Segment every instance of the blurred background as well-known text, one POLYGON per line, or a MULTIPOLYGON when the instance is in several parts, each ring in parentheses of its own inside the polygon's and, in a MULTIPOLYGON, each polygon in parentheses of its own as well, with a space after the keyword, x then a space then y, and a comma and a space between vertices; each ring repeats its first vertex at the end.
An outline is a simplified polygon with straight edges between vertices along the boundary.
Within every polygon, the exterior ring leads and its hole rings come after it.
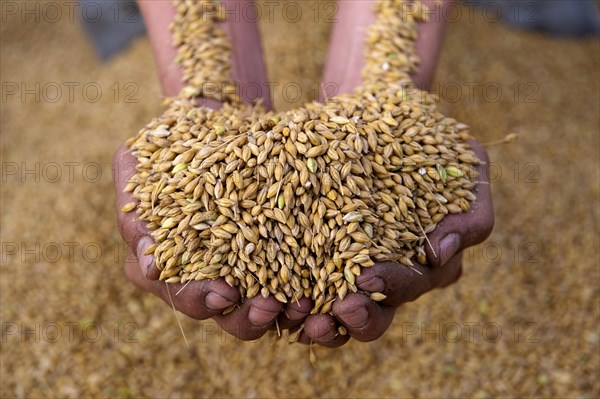
MULTIPOLYGON (((0 47, 2 90, 0 128, 1 147, 0 396, 5 397, 413 397, 568 397, 591 398, 599 396, 599 206, 600 48, 597 33, 597 1, 571 1, 571 8, 547 11, 563 2, 475 2, 457 4, 448 29, 433 91, 439 94, 444 113, 470 125, 479 142, 491 142, 514 132, 521 138, 513 144, 488 147, 497 226, 488 241, 466 252, 464 274, 458 283, 399 308, 391 329, 375 343, 351 342, 335 351, 317 347, 318 368, 310 366, 307 346, 289 345, 272 333, 255 342, 242 343, 220 331, 212 321, 199 322, 180 316, 190 348, 186 347, 172 310, 158 299, 137 291, 125 278, 121 268, 127 252, 117 230, 111 172, 111 153, 160 111, 162 98, 149 43, 135 6, 114 1, 47 1, 2 1, 0 47)), ((273 92, 276 109, 292 108, 315 98, 325 58, 335 2, 276 0, 272 17, 264 13, 260 22, 270 80, 280 85, 273 92), (299 16, 282 12, 288 7, 300 10, 299 16)), ((260 0, 260 10, 270 10, 266 0, 260 0)))

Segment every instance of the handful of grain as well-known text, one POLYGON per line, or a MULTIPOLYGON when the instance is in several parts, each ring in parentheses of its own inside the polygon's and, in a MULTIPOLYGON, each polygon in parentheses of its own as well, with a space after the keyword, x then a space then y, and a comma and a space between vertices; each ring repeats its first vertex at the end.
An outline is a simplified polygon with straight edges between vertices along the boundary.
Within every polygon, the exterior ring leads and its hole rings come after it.
MULTIPOLYGON (((137 172, 126 187, 140 203, 127 205, 123 211, 135 209, 140 219, 146 221, 156 242, 150 249, 163 280, 180 283, 222 277, 231 285, 239 287, 243 298, 272 295, 281 302, 296 301, 305 296, 314 300, 313 313, 328 313, 336 297, 344 298, 348 291, 357 292, 356 276, 376 262, 390 260, 412 268, 412 258, 425 265, 426 237, 448 213, 468 212, 476 177, 473 166, 480 163, 466 142, 470 138, 466 126, 440 114, 431 95, 407 88, 418 61, 414 48, 416 20, 422 12, 407 14, 401 0, 377 2, 377 20, 368 33, 364 84, 353 93, 336 96, 324 104, 311 103, 300 109, 277 113, 241 103, 236 96, 218 96, 225 104, 219 111, 194 106, 192 96, 203 94, 199 86, 204 79, 230 86, 229 68, 204 70, 196 61, 215 54, 209 41, 214 40, 221 50, 230 48, 215 20, 202 20, 207 26, 194 24, 207 3, 214 8, 215 2, 176 0, 178 14, 175 35, 187 85, 178 98, 169 100, 166 112, 152 121, 127 143, 138 160, 137 172)), ((372 300, 384 300, 383 294, 373 294, 372 300)))

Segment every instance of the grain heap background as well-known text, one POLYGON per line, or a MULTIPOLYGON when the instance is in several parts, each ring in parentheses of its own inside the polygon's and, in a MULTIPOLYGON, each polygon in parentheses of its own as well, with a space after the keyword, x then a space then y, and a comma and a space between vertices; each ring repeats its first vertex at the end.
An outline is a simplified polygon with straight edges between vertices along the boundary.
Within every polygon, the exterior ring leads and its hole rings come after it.
MULTIPOLYGON (((78 90, 71 102, 63 85, 63 97, 57 102, 9 97, 2 100, 1 134, 3 167, 9 163, 41 168, 51 163, 80 162, 70 183, 66 166, 58 182, 28 175, 26 179, 8 177, 2 183, 1 242, 44 248, 55 242, 63 248, 62 256, 3 254, 0 278, 2 335, 0 396, 4 397, 163 396, 283 397, 290 391, 296 397, 333 396, 383 397, 432 396, 566 396, 593 397, 600 395, 598 345, 598 198, 599 52, 597 40, 558 40, 485 21, 476 10, 471 23, 464 8, 463 19, 450 26, 437 75, 440 85, 453 81, 463 88, 460 99, 443 103, 442 111, 470 124, 480 141, 490 141, 514 130, 522 135, 516 145, 490 148, 490 155, 502 175, 492 181, 497 224, 489 242, 474 249, 467 260, 462 281, 448 289, 437 291, 399 309, 394 324, 381 340, 368 344, 352 342, 338 350, 318 350, 319 369, 309 366, 306 347, 275 343, 268 336, 255 343, 241 344, 217 331, 214 323, 183 319, 183 327, 193 347, 187 351, 172 314, 160 300, 140 293, 124 279, 121 268, 124 255, 115 222, 110 166, 113 150, 159 110, 161 98, 147 38, 106 65, 99 65, 88 42, 82 37, 78 24, 64 19, 55 23, 8 19, 0 28, 2 81, 29 84, 55 82, 97 83, 104 91, 98 103, 87 102, 78 90), (35 327, 56 323, 62 326, 63 336, 56 343, 35 332, 26 339, 6 334, 6 323, 35 327), (504 90, 497 101, 486 100, 478 90, 471 100, 464 82, 497 83, 504 90), (494 323, 503 333, 496 342, 480 337, 484 323, 494 323), (101 327, 102 335, 96 342, 82 337, 91 322, 101 327), (136 83, 138 103, 125 103, 126 82, 136 83), (535 336, 519 334, 515 343, 515 326, 534 322, 535 336), (83 179, 82 165, 101 164, 102 176, 95 182, 92 168, 83 179), (463 329, 460 339, 441 329, 455 322, 463 329), (125 343, 125 324, 135 323, 134 343, 125 343), (540 89, 531 102, 524 101, 530 81, 540 89), (103 250, 98 257, 92 251, 83 256, 82 247, 91 243, 103 250), (465 323, 481 323, 470 343, 465 323), (517 81, 521 86, 518 103, 509 87, 517 81), (116 81, 121 91, 117 102, 110 88, 116 81), (66 323, 75 323, 73 339, 69 338, 66 323), (66 243, 79 243, 71 257, 66 243), (120 326, 118 340, 111 327, 120 326), (408 335, 415 325, 419 332, 408 335)), ((312 97, 324 63, 330 24, 313 23, 311 2, 302 5, 305 17, 291 28, 284 20, 260 21, 271 81, 300 83, 304 95, 290 103, 276 90, 275 105, 280 109, 296 107, 312 97), (280 57, 292 47, 304 57, 280 57)))

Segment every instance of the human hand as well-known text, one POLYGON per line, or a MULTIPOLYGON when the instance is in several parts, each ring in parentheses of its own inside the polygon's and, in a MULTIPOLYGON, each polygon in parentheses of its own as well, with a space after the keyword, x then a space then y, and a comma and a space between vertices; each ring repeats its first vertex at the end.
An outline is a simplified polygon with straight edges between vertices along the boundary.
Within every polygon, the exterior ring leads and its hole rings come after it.
POLYGON ((145 255, 146 250, 154 242, 144 222, 138 219, 136 213, 126 213, 119 211, 124 205, 135 201, 132 195, 123 191, 128 181, 135 172, 136 158, 123 146, 115 153, 113 163, 119 229, 128 246, 128 254, 125 264, 125 274, 132 283, 142 290, 157 296, 176 309, 188 316, 199 320, 213 318, 227 332, 243 340, 259 339, 274 324, 277 315, 282 327, 292 327, 302 322, 312 307, 311 302, 305 299, 298 302, 286 304, 284 313, 284 306, 272 297, 263 298, 259 295, 242 303, 238 288, 229 286, 223 279, 192 281, 184 288, 184 284, 168 284, 158 280, 160 273, 153 260, 153 255, 145 255), (236 309, 226 315, 222 315, 223 311, 236 304, 236 309))
MULTIPOLYGON (((361 341, 372 341, 381 336, 391 324, 397 307, 403 303, 412 301, 432 289, 449 285, 460 277, 462 270, 462 251, 466 248, 481 242, 489 235, 493 226, 493 210, 487 172, 487 155, 481 146, 473 142, 473 149, 484 163, 479 166, 480 180, 476 190, 477 199, 468 213, 448 215, 428 237, 435 254, 430 247, 426 246, 428 266, 422 266, 415 262, 412 269, 393 262, 384 262, 363 270, 361 275, 357 277, 357 286, 361 292, 347 294, 346 298, 334 302, 331 315, 309 315, 297 340, 304 343, 314 342, 331 347, 342 345, 351 337, 361 341), (382 302, 371 302, 368 293, 381 292, 387 296, 382 302), (343 335, 338 333, 338 326, 344 326, 349 334, 343 335)), ((339 93, 350 92, 361 83, 361 71, 365 62, 363 49, 368 28, 376 19, 372 2, 340 2, 337 17, 338 23, 334 26, 323 81, 328 84, 335 83, 339 93)), ((420 61, 418 69, 412 77, 415 87, 427 89, 431 83, 441 44, 445 20, 433 18, 428 22, 419 24, 419 32, 415 45, 420 61)), ((433 0, 423 0, 431 10, 440 11, 433 0)), ((441 2, 441 10, 451 4, 450 0, 441 2)))
MULTIPOLYGON (((233 303, 239 303, 239 293, 220 280, 197 282, 193 282, 194 286, 188 293, 177 299, 170 295, 166 285, 155 281, 158 277, 158 271, 151 261, 151 257, 144 257, 143 252, 151 242, 139 221, 129 220, 125 217, 120 221, 121 229, 133 253, 139 252, 140 267, 133 261, 127 262, 126 271, 128 276, 137 286, 158 296, 169 302, 173 299, 174 306, 190 316, 201 319, 212 317, 227 331, 241 338, 248 339, 258 338, 273 324, 276 317, 280 328, 293 328, 306 320, 305 331, 299 341, 304 342, 316 333, 325 332, 314 339, 327 345, 337 345, 339 340, 335 342, 325 342, 326 329, 322 329, 331 321, 328 315, 315 315, 305 319, 313 305, 310 300, 304 299, 297 303, 287 305, 282 313, 283 306, 272 298, 256 298, 245 302, 236 310, 225 316, 219 314, 233 303)), ((437 286, 448 284, 441 276, 451 275, 447 269, 445 273, 430 273, 430 269, 424 270, 426 276, 400 294, 397 282, 407 281, 406 277, 385 268, 398 268, 392 264, 381 264, 358 279, 359 287, 366 291, 383 291, 388 296, 380 310, 373 308, 358 294, 349 295, 347 299, 336 304, 332 310, 352 326, 352 316, 361 311, 357 307, 362 306, 381 317, 370 318, 367 322, 375 325, 370 327, 348 328, 350 334, 358 339, 369 340, 378 337, 389 325, 393 316, 393 309, 402 302, 415 299, 422 293, 437 286)), ((123 185, 117 188, 120 204, 131 202, 126 194, 120 195, 128 176, 133 175, 133 169, 122 168, 123 163, 135 164, 135 159, 122 149, 116 155, 117 170, 126 178, 115 180, 123 185)), ((174 85, 178 71, 168 67, 161 67, 161 63, 170 58, 157 54, 163 85, 167 94, 174 85)), ((460 270, 460 256, 449 256, 449 262, 441 254, 438 263, 454 264, 459 266, 453 268, 460 270)), ((248 46, 236 46, 234 42, 234 52, 241 47, 248 50, 248 46)), ((160 11, 160 18, 164 20, 167 13, 160 11)), ((234 76, 236 70, 235 61, 244 57, 234 57, 234 76)), ((248 39, 251 35, 232 35, 248 39)), ((442 246, 454 245, 461 248, 456 242, 442 246)), ((171 285, 174 291, 180 289, 175 285, 171 285)), ((164 28, 163 33, 168 35, 168 30, 164 28)), ((440 227, 434 234, 443 231, 440 227)), ((440 241, 433 245, 441 246, 440 241)), ((153 43, 161 41, 153 39, 153 43)))
MULTIPOLYGON (((154 242, 144 222, 138 219, 134 213, 124 213, 120 211, 122 206, 135 201, 131 194, 123 191, 128 181, 135 173, 136 158, 124 147, 120 147, 114 155, 114 175, 119 229, 128 246, 128 256, 125 265, 125 273, 128 279, 140 289, 157 296, 181 312, 195 319, 214 318, 224 330, 241 339, 248 340, 260 338, 275 322, 275 318, 281 313, 283 305, 271 297, 265 298, 258 296, 242 303, 238 289, 230 286, 222 279, 198 281, 192 281, 185 287, 181 284, 167 284, 158 280, 160 273, 153 260, 152 255, 145 255, 146 250, 154 242), (221 313, 232 305, 236 307, 225 316, 221 313)), ((138 3, 144 16, 154 51, 160 80, 165 94, 170 96, 176 95, 183 86, 181 69, 173 63, 176 53, 168 26, 176 13, 170 2, 142 2, 138 3)), ((263 64, 258 31, 253 21, 257 19, 248 17, 236 23, 227 23, 224 27, 232 42, 233 48, 232 60, 234 77, 240 85, 266 82, 266 72, 263 64)), ((288 304, 279 319, 283 325, 293 326, 301 322, 310 309, 309 301, 302 301, 298 303, 288 304)), ((213 108, 221 107, 219 102, 203 100, 202 105, 213 108)), ((236 0, 226 0, 225 4, 235 7, 236 0)), ((265 98, 262 105, 269 106, 269 99, 265 98)))
POLYGON ((475 190, 477 198, 471 205, 471 209, 468 213, 448 214, 428 237, 435 251, 435 255, 429 246, 426 247, 428 266, 422 266, 414 261, 413 270, 405 266, 392 262, 384 262, 362 270, 362 274, 357 277, 358 293, 350 293, 342 300, 336 300, 333 305, 331 314, 310 315, 306 319, 298 340, 303 343, 315 342, 323 346, 334 347, 342 345, 351 338, 361 341, 371 341, 380 337, 389 327, 394 317, 397 307, 404 303, 413 301, 430 290, 447 286, 458 280, 462 272, 462 258, 463 250, 484 241, 492 231, 494 220, 488 169, 489 159, 481 144, 471 142, 474 151, 483 163, 476 168, 480 178, 475 190), (387 296, 382 302, 375 302, 370 299, 368 293, 380 292, 387 296), (338 326, 344 326, 349 334, 343 335, 338 333, 338 326))

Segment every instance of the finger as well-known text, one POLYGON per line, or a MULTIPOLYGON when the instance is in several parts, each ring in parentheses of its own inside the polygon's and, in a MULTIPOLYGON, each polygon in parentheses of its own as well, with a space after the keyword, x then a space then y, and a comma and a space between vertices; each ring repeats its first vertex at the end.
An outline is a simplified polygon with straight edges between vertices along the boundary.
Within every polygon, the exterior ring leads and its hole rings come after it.
POLYGON ((130 193, 124 192, 125 187, 136 171, 137 160, 125 146, 121 146, 115 153, 113 160, 113 181, 115 185, 116 196, 117 220, 119 230, 124 240, 137 257, 142 268, 142 272, 146 277, 154 280, 158 279, 160 273, 154 264, 153 255, 145 255, 147 248, 155 242, 150 235, 145 222, 139 219, 134 211, 124 212, 121 210, 124 205, 137 202, 130 193))
POLYGON ((346 343, 350 338, 348 334, 344 335, 340 334, 338 330, 338 324, 335 318, 329 314, 318 314, 314 315, 309 315, 304 322, 304 327, 297 342, 308 344, 312 342, 329 348, 338 347, 346 343))
POLYGON ((448 286, 454 283, 459 280, 462 275, 463 269, 463 264, 462 260, 463 256, 463 252, 462 251, 451 257, 444 267, 436 270, 437 278, 433 280, 437 288, 443 288, 448 286))
POLYGON ((380 292, 387 297, 379 303, 382 305, 396 307, 403 303, 413 301, 425 293, 435 288, 452 283, 460 276, 462 253, 458 253, 442 268, 434 268, 420 265, 415 262, 411 268, 395 262, 383 262, 364 269, 356 279, 358 288, 368 293, 380 292))
POLYGON ((308 298, 304 297, 296 302, 290 302, 285 305, 283 310, 278 317, 278 324, 280 329, 291 329, 298 326, 302 324, 304 320, 309 314, 313 306, 313 302, 308 298))
POLYGON ((139 219, 134 211, 124 212, 120 209, 128 203, 137 203, 138 201, 133 198, 132 194, 124 191, 127 184, 131 178, 136 172, 137 159, 132 155, 130 150, 125 145, 118 148, 113 157, 113 182, 115 186, 116 196, 116 204, 118 216, 118 226, 122 236, 131 249, 136 250, 138 242, 142 236, 148 235, 148 230, 145 223, 139 219))
POLYGON ((191 281, 189 284, 167 284, 162 281, 153 281, 146 278, 142 273, 137 261, 130 251, 125 264, 125 273, 128 279, 141 290, 154 294, 163 300, 170 306, 172 302, 175 309, 195 319, 203 320, 222 313, 227 308, 239 302, 240 296, 238 289, 230 286, 222 279, 214 280, 191 281))
POLYGON ((336 300, 333 305, 332 310, 335 316, 347 329, 351 337, 359 341, 372 341, 380 337, 389 327, 394 317, 395 312, 395 308, 387 306, 381 306, 371 300, 367 295, 360 293, 350 293, 342 300, 336 300))
POLYGON ((479 182, 474 191, 477 198, 471 205, 469 212, 458 214, 450 214, 445 217, 428 237, 432 246, 426 245, 425 249, 429 264, 435 267, 443 265, 457 253, 466 248, 484 241, 491 233, 494 223, 493 207, 489 179, 489 158, 481 145, 471 140, 472 149, 482 162, 477 168, 479 182))
POLYGON ((383 294, 387 297, 381 303, 390 306, 397 306, 403 303, 413 301, 424 293, 429 291, 434 288, 432 278, 433 270, 427 266, 415 265, 413 269, 401 264, 394 262, 382 262, 368 268, 363 269, 360 276, 356 278, 358 288, 369 293, 378 292, 383 294))
POLYGON ((259 338, 266 333, 275 322, 276 318, 283 308, 282 304, 270 296, 265 298, 260 295, 245 301, 239 308, 226 315, 219 315, 214 317, 214 320, 227 332, 243 340, 254 340, 259 338))

